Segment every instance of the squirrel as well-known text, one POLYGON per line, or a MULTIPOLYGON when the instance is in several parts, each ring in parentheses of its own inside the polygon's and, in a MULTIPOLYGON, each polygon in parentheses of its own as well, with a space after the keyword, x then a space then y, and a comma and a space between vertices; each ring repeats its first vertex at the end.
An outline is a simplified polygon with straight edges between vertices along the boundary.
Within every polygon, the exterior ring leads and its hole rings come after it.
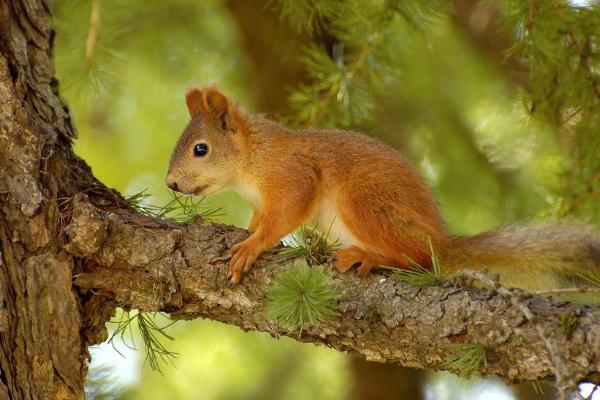
POLYGON ((342 273, 358 265, 357 274, 364 277, 376 266, 411 268, 411 260, 426 268, 432 267, 430 244, 439 259, 443 274, 451 274, 464 267, 499 274, 501 283, 531 290, 555 289, 561 277, 576 277, 591 271, 600 271, 600 234, 588 226, 564 222, 513 225, 472 236, 452 236, 446 232, 431 191, 414 167, 395 149, 363 134, 336 129, 294 130, 260 116, 245 111, 214 87, 188 89, 186 103, 191 119, 173 151, 166 182, 170 189, 184 193, 205 196, 227 188, 235 189, 252 204, 253 214, 248 229, 252 235, 232 247, 228 275, 232 283, 238 283, 262 252, 274 246, 305 222, 313 221, 343 246, 333 254, 333 265, 342 273))

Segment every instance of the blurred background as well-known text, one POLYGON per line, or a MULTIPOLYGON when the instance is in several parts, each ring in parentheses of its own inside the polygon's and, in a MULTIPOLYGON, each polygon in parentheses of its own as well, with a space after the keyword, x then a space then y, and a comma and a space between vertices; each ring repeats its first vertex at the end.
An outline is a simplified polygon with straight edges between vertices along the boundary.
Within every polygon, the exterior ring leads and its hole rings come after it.
MULTIPOLYGON (((69 106, 80 133, 74 147, 101 181, 128 196, 146 190, 148 202, 159 206, 171 200, 164 179, 172 148, 189 119, 183 96, 190 85, 216 85, 244 107, 296 126, 341 127, 365 132, 399 149, 415 164, 433 188, 445 221, 453 233, 470 234, 519 220, 564 217, 600 224, 600 109, 599 44, 600 10, 595 1, 537 0, 427 0, 415 1, 387 0, 53 0, 56 30, 55 57, 61 95, 69 106)), ((119 340, 93 348, 87 392, 90 398, 164 399, 537 399, 552 398, 552 387, 544 382, 508 387, 493 378, 464 383, 451 375, 364 362, 328 349, 265 336, 206 320, 175 323, 165 331, 176 340, 164 339, 164 345, 178 354, 173 366, 164 364, 161 373, 148 368, 139 339, 136 352, 119 340)), ((205 207, 222 209, 218 221, 245 227, 251 214, 248 204, 232 191, 206 198, 205 207)), ((159 316, 158 324, 168 324, 168 318, 159 316)))

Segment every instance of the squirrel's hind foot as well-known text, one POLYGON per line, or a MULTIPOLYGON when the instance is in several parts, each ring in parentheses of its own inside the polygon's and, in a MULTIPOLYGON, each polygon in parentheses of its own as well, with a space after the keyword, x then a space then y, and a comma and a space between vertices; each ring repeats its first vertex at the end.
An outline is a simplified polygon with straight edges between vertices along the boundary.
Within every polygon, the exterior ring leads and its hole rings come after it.
POLYGON ((355 246, 341 249, 336 251, 333 256, 334 258, 334 265, 337 270, 341 272, 345 272, 358 264, 357 273, 360 277, 365 277, 373 267, 377 265, 377 261, 367 252, 355 246))

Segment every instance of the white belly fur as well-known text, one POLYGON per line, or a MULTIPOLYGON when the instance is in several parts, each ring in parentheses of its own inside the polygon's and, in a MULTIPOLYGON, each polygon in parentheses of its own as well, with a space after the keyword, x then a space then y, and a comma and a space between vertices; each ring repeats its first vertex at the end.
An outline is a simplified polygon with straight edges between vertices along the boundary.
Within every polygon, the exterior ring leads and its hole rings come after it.
MULTIPOLYGON (((342 247, 348 247, 359 244, 359 242, 342 221, 336 212, 335 201, 329 198, 321 198, 317 208, 311 219, 312 223, 316 223, 320 231, 328 235, 328 241, 331 243, 338 241, 342 247)), ((262 205, 262 201, 260 193, 254 185, 248 184, 239 184, 234 187, 244 198, 250 202, 255 210, 260 209, 262 205)))
POLYGON ((256 210, 261 208, 262 204, 262 199, 259 190, 252 184, 247 183, 245 184, 238 184, 234 186, 234 190, 235 190, 244 198, 251 203, 252 207, 256 210))
POLYGON ((339 241, 343 248, 359 244, 359 242, 345 225, 337 214, 335 204, 333 199, 323 198, 320 202, 314 215, 313 219, 320 231, 328 235, 328 241, 331 242, 339 241))

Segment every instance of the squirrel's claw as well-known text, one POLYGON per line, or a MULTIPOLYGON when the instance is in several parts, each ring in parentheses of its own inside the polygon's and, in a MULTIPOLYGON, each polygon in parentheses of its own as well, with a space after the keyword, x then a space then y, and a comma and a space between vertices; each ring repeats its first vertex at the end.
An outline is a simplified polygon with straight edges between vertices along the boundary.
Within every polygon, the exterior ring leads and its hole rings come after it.
POLYGON ((368 275, 371 270, 375 265, 369 258, 367 258, 363 260, 363 261, 359 268, 358 268, 356 272, 359 277, 364 278, 368 275))
POLYGON ((237 284, 241 281, 243 273, 250 271, 252 265, 256 258, 255 251, 245 242, 237 244, 231 248, 231 258, 229 264, 228 276, 232 284, 237 284))
POLYGON ((228 276, 230 284, 235 285, 241 282, 241 273, 237 272, 233 272, 232 274, 231 270, 229 273, 228 271, 228 276))

